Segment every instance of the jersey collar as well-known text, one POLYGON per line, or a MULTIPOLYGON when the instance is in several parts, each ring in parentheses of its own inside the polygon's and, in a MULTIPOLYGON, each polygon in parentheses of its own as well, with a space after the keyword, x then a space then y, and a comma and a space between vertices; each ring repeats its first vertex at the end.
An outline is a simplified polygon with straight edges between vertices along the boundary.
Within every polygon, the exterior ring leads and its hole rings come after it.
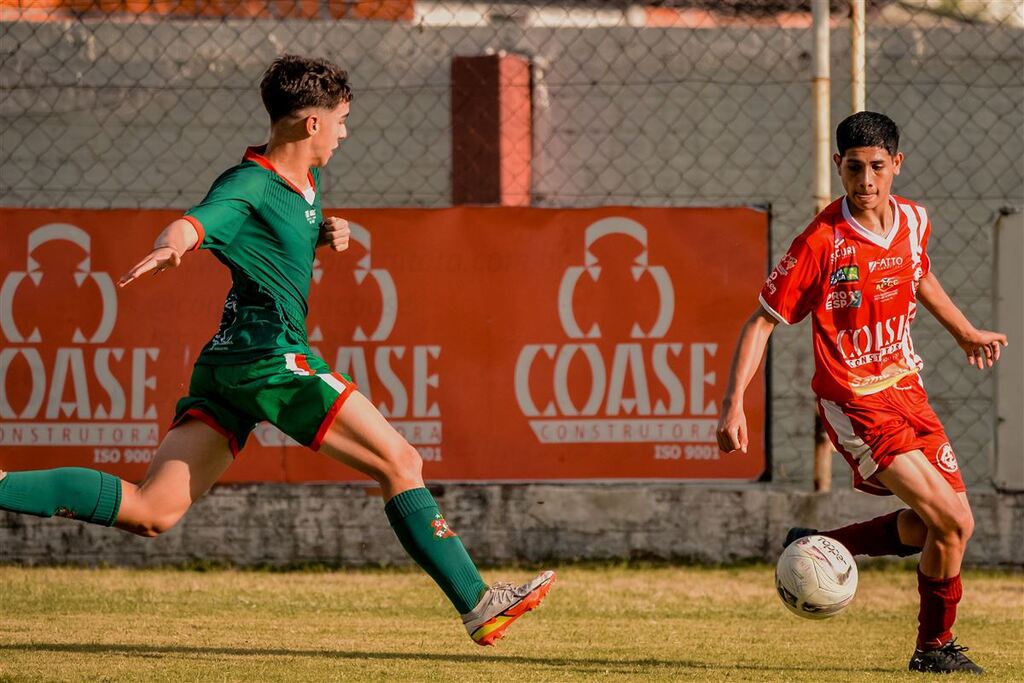
POLYGON ((891 194, 889 200, 892 207, 894 219, 893 225, 888 234, 884 236, 882 236, 863 226, 853 217, 848 205, 848 199, 844 196, 841 204, 842 210, 842 214, 847 224, 856 232, 871 242, 884 249, 888 249, 899 230, 900 222, 900 212, 896 200, 891 194))
POLYGON ((301 196, 312 206, 315 196, 315 185, 313 176, 311 171, 307 170, 307 177, 309 184, 309 188, 305 192, 281 174, 263 154, 266 149, 266 145, 248 147, 243 157, 243 161, 251 161, 264 168, 276 174, 293 190, 301 196))

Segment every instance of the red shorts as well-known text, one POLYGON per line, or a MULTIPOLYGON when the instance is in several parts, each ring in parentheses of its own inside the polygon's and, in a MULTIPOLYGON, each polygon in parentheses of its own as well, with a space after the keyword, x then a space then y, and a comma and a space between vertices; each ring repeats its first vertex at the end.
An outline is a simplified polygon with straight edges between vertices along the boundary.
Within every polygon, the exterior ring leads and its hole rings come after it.
POLYGON ((902 379, 895 385, 880 392, 840 403, 819 399, 818 405, 823 424, 833 444, 852 468, 854 475, 854 488, 877 495, 892 495, 875 475, 890 465, 898 455, 919 449, 956 492, 966 491, 956 457, 941 423, 930 405, 919 377, 915 374, 902 379))

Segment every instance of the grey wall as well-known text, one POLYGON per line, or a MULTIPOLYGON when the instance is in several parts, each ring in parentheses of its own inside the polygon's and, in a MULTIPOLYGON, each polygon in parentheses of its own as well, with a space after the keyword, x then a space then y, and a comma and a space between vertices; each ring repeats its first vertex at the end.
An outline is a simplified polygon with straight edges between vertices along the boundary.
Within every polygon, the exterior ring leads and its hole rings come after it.
MULTIPOLYGON (((536 562, 551 563, 578 560, 646 559, 724 563, 756 560, 774 562, 788 527, 798 525, 826 529, 875 516, 900 507, 898 500, 845 491, 824 495, 764 486, 717 488, 633 484, 629 485, 581 485, 447 486, 435 492, 439 505, 478 563, 536 562)), ((147 566, 217 560, 245 566, 318 562, 350 566, 408 563, 408 559, 388 526, 380 498, 367 496, 364 487, 337 485, 254 485, 219 487, 196 503, 180 524, 156 540, 142 539, 123 532, 61 519, 41 519, 0 512, 0 559, 30 564, 66 563, 147 566)), ((977 527, 965 558, 969 565, 1024 567, 1024 495, 986 492, 971 496, 977 527)))

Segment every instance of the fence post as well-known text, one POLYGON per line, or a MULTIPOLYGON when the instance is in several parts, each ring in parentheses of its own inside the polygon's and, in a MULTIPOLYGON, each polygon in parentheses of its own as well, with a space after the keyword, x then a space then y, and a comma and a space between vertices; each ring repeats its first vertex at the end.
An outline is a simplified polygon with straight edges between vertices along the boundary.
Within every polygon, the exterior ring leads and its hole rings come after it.
MULTIPOLYGON (((812 90, 814 125, 814 196, 816 213, 822 211, 831 201, 831 191, 830 80, 830 69, 829 0, 812 0, 813 29, 813 73, 812 90)), ((816 413, 815 423, 814 468, 814 491, 826 492, 831 490, 831 462, 832 448, 816 413)))
POLYGON ((866 110, 866 39, 865 16, 865 0, 850 0, 851 67, 851 114, 866 110))
POLYGON ((994 370, 996 389, 996 432, 993 477, 993 484, 1001 490, 1024 491, 1024 385, 1024 359, 1019 348, 1024 341, 1024 303, 1021 299, 1021 293, 1024 289, 1024 276, 1020 267, 1024 259, 1024 212, 1004 210, 996 223, 995 238, 994 301, 996 329, 1008 335, 1009 345, 994 370))

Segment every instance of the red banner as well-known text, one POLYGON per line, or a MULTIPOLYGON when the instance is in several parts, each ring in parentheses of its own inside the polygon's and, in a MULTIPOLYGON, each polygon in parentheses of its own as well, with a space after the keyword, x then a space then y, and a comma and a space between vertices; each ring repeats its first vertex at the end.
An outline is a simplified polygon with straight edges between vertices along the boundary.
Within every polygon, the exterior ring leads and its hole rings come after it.
MULTIPOLYGON (((753 480, 765 471, 763 372, 750 384, 746 409, 752 441, 748 454, 721 454, 713 435, 736 334, 753 308, 767 269, 767 214, 753 209, 606 208, 565 210, 473 207, 435 210, 371 209, 327 211, 352 222, 352 247, 342 254, 321 250, 314 274, 308 323, 312 347, 337 370, 348 374, 423 456, 427 479, 500 481, 664 479, 753 480)), ((0 263, 0 464, 12 470, 72 465, 97 467, 130 479, 140 479, 172 417, 175 401, 186 392, 191 363, 216 328, 230 278, 211 254, 189 254, 180 268, 116 290, 116 278, 149 249, 156 235, 178 211, 4 210, 0 263)), ((362 477, 319 454, 311 453, 266 423, 260 425, 223 481, 352 481, 362 477)))

